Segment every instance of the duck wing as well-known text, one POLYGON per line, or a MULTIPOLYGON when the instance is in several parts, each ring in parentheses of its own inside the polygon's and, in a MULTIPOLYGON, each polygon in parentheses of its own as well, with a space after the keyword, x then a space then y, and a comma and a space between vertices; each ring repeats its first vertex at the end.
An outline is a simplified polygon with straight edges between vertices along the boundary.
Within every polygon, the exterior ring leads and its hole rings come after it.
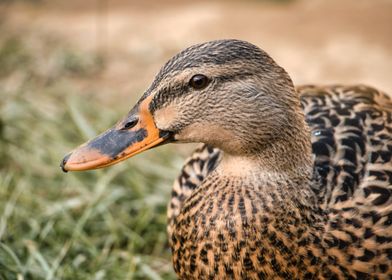
POLYGON ((319 197, 320 203, 324 209, 353 206, 358 203, 377 208, 383 205, 391 205, 392 194, 392 103, 387 95, 371 87, 361 85, 359 86, 304 86, 296 88, 301 97, 301 101, 307 122, 311 129, 312 150, 314 155, 315 181, 313 188, 319 197))
POLYGON ((306 86, 298 88, 307 122, 311 129, 312 148, 314 156, 314 178, 312 187, 318 197, 320 206, 327 215, 323 237, 324 250, 318 251, 319 255, 327 255, 331 267, 337 267, 334 261, 338 260, 339 274, 345 279, 353 275, 358 279, 389 279, 392 273, 392 187, 392 103, 388 96, 373 88, 365 86, 333 86, 327 87, 306 86))

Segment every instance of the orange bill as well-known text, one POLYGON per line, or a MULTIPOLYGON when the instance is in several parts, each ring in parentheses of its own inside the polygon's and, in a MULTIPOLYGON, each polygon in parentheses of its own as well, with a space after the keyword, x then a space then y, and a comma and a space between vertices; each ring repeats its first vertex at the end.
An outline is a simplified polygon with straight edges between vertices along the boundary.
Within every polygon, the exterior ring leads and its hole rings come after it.
POLYGON ((154 122, 153 117, 149 110, 149 107, 152 97, 147 97, 123 120, 113 127, 95 138, 80 146, 64 157, 61 166, 64 172, 71 171, 80 171, 101 168, 115 164, 162 143, 170 138, 170 132, 161 131, 157 128, 154 122), (132 125, 127 127, 127 123, 132 125))

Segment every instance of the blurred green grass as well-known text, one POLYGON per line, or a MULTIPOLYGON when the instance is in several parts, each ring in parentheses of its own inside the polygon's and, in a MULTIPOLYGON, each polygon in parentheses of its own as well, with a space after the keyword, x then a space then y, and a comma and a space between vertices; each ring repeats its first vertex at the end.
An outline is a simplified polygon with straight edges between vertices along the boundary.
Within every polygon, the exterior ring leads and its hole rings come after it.
POLYGON ((103 170, 63 174, 58 166, 62 156, 71 149, 110 126, 129 109, 122 105, 121 109, 107 107, 96 98, 96 92, 83 93, 76 83, 82 79, 93 80, 105 66, 105 59, 98 54, 79 52, 50 37, 43 37, 33 40, 24 34, 5 35, 1 35, 0 40, 0 257, 0 279, 174 279, 166 234, 166 205, 169 200, 172 181, 178 171, 182 160, 172 152, 172 148, 164 147, 144 153, 125 163, 103 170))

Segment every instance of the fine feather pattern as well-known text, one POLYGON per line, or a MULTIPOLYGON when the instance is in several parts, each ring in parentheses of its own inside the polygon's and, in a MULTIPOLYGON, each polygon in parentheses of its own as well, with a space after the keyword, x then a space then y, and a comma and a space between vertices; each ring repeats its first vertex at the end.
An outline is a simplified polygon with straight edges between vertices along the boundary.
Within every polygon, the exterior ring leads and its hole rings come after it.
MULTIPOLYGON (((297 88, 306 120, 311 130, 312 151, 314 156, 314 170, 311 188, 317 196, 319 209, 325 214, 320 221, 319 237, 302 238, 303 248, 295 248, 310 260, 295 266, 303 272, 288 269, 283 274, 279 259, 272 259, 278 272, 269 274, 283 277, 308 277, 345 279, 349 278, 372 279, 388 279, 392 273, 392 103, 386 95, 376 89, 365 86, 303 86, 297 88)), ((178 240, 172 236, 176 219, 187 200, 219 163, 222 152, 218 149, 204 145, 199 147, 185 164, 180 175, 174 184, 171 201, 168 208, 168 227, 169 239, 172 243, 178 240)), ((256 261, 245 256, 241 263, 250 267, 257 266, 256 261)), ((267 256, 270 248, 264 248, 267 256)), ((241 198, 237 205, 241 206, 241 198)), ((176 256, 174 265, 176 270, 176 256)), ((252 274, 247 275, 252 279, 252 274)))

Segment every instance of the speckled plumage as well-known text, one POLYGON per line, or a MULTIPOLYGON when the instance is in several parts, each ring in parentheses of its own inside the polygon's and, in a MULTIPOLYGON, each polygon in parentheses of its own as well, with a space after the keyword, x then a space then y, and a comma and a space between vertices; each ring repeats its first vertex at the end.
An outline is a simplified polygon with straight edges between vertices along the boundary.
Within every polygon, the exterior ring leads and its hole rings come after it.
MULTIPOLYGON (((278 278, 289 279, 392 279, 392 269, 392 104, 389 98, 375 89, 364 86, 303 86, 298 88, 304 113, 311 130, 312 151, 314 155, 314 173, 309 185, 317 202, 307 204, 310 217, 308 221, 297 219, 295 213, 299 209, 289 209, 284 201, 287 194, 277 187, 270 203, 257 203, 265 198, 263 192, 259 192, 243 182, 228 181, 224 191, 216 191, 213 172, 222 154, 221 150, 204 145, 199 147, 185 165, 173 188, 172 199, 168 209, 169 223, 168 231, 174 250, 174 263, 176 271, 185 279, 206 279, 220 275, 225 278, 248 279, 278 278), (241 219, 226 226, 228 230, 214 236, 214 221, 237 215, 242 212, 241 219), (267 236, 267 246, 254 238, 264 231, 267 236), (188 232, 172 233, 179 228, 178 223, 187 223, 188 232), (254 235, 246 236, 243 232, 244 227, 248 228, 254 235), (270 223, 275 223, 274 230, 268 230, 270 223), (180 249, 182 242, 190 252, 180 249), (251 206, 245 207, 245 200, 250 201, 251 206), (179 216, 181 209, 192 217, 183 214, 179 216), (196 241, 187 245, 188 239, 196 241), (280 208, 276 212, 270 208, 280 208), (196 228, 200 233, 192 233, 196 228), (203 269, 197 268, 201 262, 203 269)), ((298 198, 304 195, 300 185, 292 188, 298 198)))

